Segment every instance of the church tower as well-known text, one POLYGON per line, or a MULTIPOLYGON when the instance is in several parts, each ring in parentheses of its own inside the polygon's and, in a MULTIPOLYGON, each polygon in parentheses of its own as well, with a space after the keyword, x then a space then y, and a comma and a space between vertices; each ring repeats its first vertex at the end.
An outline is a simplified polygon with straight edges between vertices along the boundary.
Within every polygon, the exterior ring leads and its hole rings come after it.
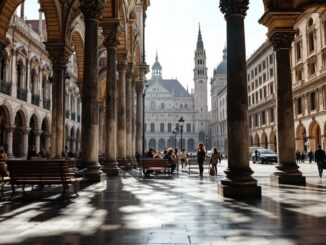
POLYGON ((208 81, 206 62, 206 54, 202 38, 200 26, 199 27, 198 38, 194 61, 195 61, 194 76, 194 103, 197 116, 196 117, 196 122, 197 126, 196 129, 199 134, 199 141, 205 144, 205 137, 208 133, 208 118, 207 85, 207 79, 208 81))

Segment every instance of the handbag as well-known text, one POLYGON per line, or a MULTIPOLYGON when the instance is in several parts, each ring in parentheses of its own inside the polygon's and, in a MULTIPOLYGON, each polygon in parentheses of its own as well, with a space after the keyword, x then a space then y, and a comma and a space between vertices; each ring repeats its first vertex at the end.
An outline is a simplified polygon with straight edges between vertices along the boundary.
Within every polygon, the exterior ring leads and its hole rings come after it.
POLYGON ((211 167, 210 166, 209 173, 210 176, 215 176, 216 174, 215 168, 211 167))

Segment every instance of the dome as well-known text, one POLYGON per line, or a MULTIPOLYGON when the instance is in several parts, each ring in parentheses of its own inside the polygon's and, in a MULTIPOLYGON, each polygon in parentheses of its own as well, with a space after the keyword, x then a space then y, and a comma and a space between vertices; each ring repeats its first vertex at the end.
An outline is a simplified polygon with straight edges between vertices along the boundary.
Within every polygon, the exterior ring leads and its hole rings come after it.
POLYGON ((223 51, 223 58, 222 62, 218 65, 214 72, 216 74, 227 74, 227 50, 226 47, 223 51))

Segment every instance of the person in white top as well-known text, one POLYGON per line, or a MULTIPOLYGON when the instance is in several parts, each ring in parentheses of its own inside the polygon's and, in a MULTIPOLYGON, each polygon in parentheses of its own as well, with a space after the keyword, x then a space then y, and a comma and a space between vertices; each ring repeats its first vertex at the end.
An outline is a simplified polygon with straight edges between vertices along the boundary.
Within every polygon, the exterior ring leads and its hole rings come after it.
POLYGON ((179 153, 178 151, 178 158, 179 158, 181 162, 182 168, 184 168, 184 164, 186 168, 187 164, 187 154, 185 150, 186 149, 182 149, 179 153))

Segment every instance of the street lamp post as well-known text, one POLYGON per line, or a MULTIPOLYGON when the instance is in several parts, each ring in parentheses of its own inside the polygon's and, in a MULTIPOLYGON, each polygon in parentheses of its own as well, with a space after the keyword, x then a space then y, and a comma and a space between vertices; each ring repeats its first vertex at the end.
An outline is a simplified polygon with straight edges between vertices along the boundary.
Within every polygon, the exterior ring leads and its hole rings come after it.
POLYGON ((143 138, 142 136, 143 144, 142 155, 145 156, 145 99, 146 91, 149 85, 147 84, 147 80, 145 80, 144 83, 143 97, 143 115, 142 113, 143 119, 143 138))
POLYGON ((177 138, 176 138, 178 133, 176 128, 175 131, 171 132, 174 134, 174 143, 175 141, 174 148, 178 147, 177 146, 177 138))
POLYGON ((180 125, 180 142, 181 140, 180 147, 181 152, 183 148, 182 147, 182 137, 183 129, 184 119, 182 117, 181 115, 181 117, 178 121, 180 125))

